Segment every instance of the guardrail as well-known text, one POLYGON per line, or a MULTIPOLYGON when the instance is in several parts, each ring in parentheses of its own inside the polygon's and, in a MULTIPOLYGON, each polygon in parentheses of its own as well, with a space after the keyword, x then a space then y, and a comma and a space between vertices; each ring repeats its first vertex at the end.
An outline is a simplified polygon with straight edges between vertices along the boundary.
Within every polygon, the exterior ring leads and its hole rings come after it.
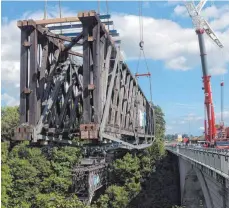
POLYGON ((178 155, 180 155, 200 164, 211 169, 227 178, 229 178, 229 152, 228 150, 224 150, 209 148, 197 148, 191 147, 175 146, 177 147, 166 146, 166 149, 178 155))

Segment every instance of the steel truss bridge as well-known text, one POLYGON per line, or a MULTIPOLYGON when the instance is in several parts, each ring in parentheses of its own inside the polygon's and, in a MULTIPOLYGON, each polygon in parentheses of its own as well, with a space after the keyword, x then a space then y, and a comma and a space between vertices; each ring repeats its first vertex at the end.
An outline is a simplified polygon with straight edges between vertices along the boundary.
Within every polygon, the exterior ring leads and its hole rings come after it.
MULTIPOLYGON (((28 140, 33 143, 46 144, 53 142, 75 145, 93 146, 105 150, 110 148, 143 149, 152 145, 155 133, 155 115, 152 103, 147 100, 136 79, 121 56, 120 49, 117 45, 121 40, 114 40, 119 34, 114 30, 108 30, 113 21, 103 21, 108 17, 104 15, 99 15, 94 11, 79 12, 77 17, 71 17, 41 20, 26 20, 18 21, 17 24, 21 31, 20 81, 20 125, 15 131, 14 141, 28 140), (65 29, 78 29, 74 32, 65 29)), ((94 191, 101 187, 105 180, 101 176, 98 183, 91 185, 91 177, 104 175, 106 165, 99 162, 97 167, 94 159, 74 169, 74 175, 82 176, 82 171, 87 178, 83 184, 74 182, 74 191, 82 193, 85 197, 85 189, 90 202, 94 191)))

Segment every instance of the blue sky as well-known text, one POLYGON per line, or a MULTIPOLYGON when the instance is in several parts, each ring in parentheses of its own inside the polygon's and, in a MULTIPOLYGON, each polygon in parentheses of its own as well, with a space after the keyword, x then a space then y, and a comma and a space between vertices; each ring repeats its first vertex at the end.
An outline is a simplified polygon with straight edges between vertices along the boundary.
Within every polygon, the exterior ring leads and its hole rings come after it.
MULTIPOLYGON (((145 52, 152 77, 152 91, 153 102, 161 107, 164 112, 167 125, 167 133, 191 133, 195 135, 202 134, 204 107, 204 97, 202 89, 202 74, 199 53, 197 38, 193 29, 191 20, 187 15, 185 10, 182 4, 178 2, 169 3, 165 1, 163 2, 143 2, 143 12, 145 52)), ((16 20, 28 18, 42 18, 43 14, 44 2, 40 1, 38 2, 2 2, 2 88, 1 92, 2 98, 2 105, 13 105, 18 103, 19 87, 19 50, 20 30, 15 26, 16 20)), ((206 37, 206 41, 209 64, 209 69, 212 75, 212 89, 217 121, 219 121, 220 105, 220 82, 223 76, 225 83, 225 122, 229 125, 229 56, 228 52, 229 38, 229 7, 228 2, 207 3, 203 11, 203 15, 208 21, 226 47, 221 51, 206 37)), ((129 67, 134 74, 136 70, 139 51, 138 45, 139 41, 138 8, 139 2, 112 2, 108 1, 108 8, 122 41, 121 47, 129 67)), ((77 15, 78 11, 98 9, 98 4, 96 1, 90 2, 68 2, 62 1, 61 5, 63 16, 70 16, 77 15)), ((50 16, 54 17, 58 15, 58 2, 48 1, 48 5, 47 10, 50 16)), ((139 78, 139 84, 149 99, 149 86, 147 78, 139 78)), ((106 2, 100 2, 100 9, 101 13, 106 13, 106 2)), ((146 68, 142 60, 139 69, 142 73, 146 72, 146 68)))

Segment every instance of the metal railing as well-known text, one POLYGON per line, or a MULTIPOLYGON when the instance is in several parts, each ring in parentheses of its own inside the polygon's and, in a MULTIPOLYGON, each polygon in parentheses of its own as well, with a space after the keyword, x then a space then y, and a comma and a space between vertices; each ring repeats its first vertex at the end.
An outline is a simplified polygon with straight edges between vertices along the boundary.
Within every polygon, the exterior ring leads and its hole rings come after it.
POLYGON ((223 150, 211 148, 198 148, 192 147, 178 146, 174 147, 170 146, 166 146, 167 150, 176 154, 179 156, 180 155, 200 164, 222 175, 227 178, 229 178, 229 150, 223 150))

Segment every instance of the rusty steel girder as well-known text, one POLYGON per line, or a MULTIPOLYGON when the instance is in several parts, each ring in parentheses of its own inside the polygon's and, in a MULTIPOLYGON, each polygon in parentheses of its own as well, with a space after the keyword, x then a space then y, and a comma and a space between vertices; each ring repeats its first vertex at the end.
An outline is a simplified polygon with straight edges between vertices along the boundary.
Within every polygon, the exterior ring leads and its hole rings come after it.
MULTIPOLYGON (((130 149, 138 149, 145 148, 151 145, 155 134, 155 115, 153 107, 146 98, 139 85, 121 56, 120 51, 115 45, 112 38, 97 14, 93 11, 78 13, 77 21, 81 21, 82 31, 78 36, 71 38, 66 36, 55 34, 48 29, 46 25, 59 21, 63 22, 63 19, 45 20, 44 24, 40 21, 28 20, 18 21, 18 26, 21 30, 21 49, 20 72, 20 125, 26 124, 30 130, 25 138, 31 138, 32 141, 60 141, 58 142, 71 141, 75 137, 79 137, 84 140, 97 141, 97 144, 109 141, 118 144, 122 147, 130 149), (77 52, 72 49, 76 44, 82 52, 77 52), (82 64, 76 59, 76 57, 82 60, 82 64)), ((76 19, 72 17, 65 20, 72 21, 76 19)), ((20 136, 17 132, 15 139, 20 136)))

